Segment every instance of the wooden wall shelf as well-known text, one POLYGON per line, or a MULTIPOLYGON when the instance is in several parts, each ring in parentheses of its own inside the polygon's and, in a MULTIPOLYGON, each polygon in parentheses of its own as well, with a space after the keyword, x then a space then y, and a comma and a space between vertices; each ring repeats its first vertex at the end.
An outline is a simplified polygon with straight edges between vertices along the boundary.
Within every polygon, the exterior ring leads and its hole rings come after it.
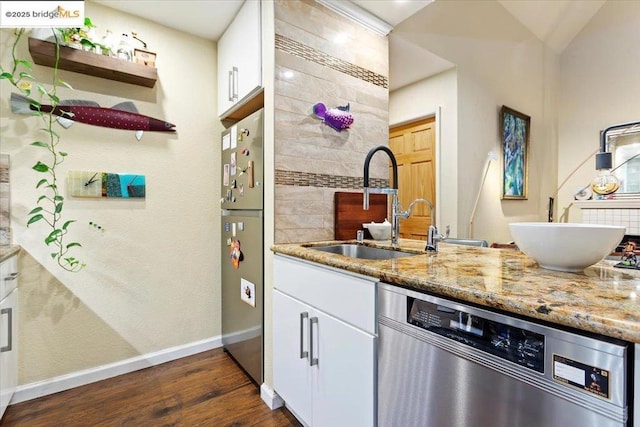
MULTIPOLYGON (((60 46, 60 56, 58 68, 65 70, 147 87, 154 87, 157 80, 157 68, 122 60, 65 46, 60 46)), ((55 43, 37 39, 29 38, 29 50, 33 59, 36 64, 51 67, 55 66, 55 43)))

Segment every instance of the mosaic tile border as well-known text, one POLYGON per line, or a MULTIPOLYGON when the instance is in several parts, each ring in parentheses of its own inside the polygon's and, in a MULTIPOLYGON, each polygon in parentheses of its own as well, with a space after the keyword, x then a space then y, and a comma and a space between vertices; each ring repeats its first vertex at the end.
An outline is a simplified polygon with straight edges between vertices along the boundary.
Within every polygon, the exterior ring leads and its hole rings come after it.
MULTIPOLYGON (((275 185, 303 186, 335 188, 346 189, 344 188, 358 189, 362 189, 363 177, 339 176, 335 175, 311 173, 295 171, 290 171, 275 169, 275 185)), ((389 184, 388 179, 374 178, 370 178, 370 187, 387 188, 389 184)))
POLYGON ((351 63, 329 55, 309 46, 288 38, 279 34, 275 34, 275 48, 282 51, 298 57, 332 69, 337 71, 384 88, 388 88, 388 78, 384 76, 351 63))

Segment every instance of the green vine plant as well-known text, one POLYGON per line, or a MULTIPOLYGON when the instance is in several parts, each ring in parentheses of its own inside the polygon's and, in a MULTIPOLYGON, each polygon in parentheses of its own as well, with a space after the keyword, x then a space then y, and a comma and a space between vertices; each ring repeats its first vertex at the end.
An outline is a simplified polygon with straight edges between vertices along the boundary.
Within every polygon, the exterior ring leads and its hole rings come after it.
MULTIPOLYGON (((31 168, 41 176, 35 187, 40 193, 35 206, 28 214, 27 228, 33 224, 45 222, 48 226, 48 233, 44 239, 44 243, 52 250, 50 254, 60 267, 67 271, 78 272, 87 265, 71 254, 73 248, 82 247, 79 242, 68 242, 67 237, 70 225, 77 221, 63 219, 64 197, 61 193, 58 182, 57 167, 63 163, 67 155, 64 151, 59 150, 60 136, 54 130, 53 125, 56 120, 53 115, 41 111, 41 103, 29 97, 32 114, 42 120, 44 126, 40 130, 46 136, 41 140, 31 142, 32 146, 44 149, 49 152, 49 160, 45 162, 39 161, 31 168)), ((17 57, 17 48, 18 44, 25 34, 25 29, 16 29, 11 54, 11 64, 6 68, 0 63, 0 78, 6 80, 25 96, 30 97, 34 87, 42 100, 52 105, 52 112, 60 103, 57 93, 58 87, 63 86, 71 89, 70 85, 58 78, 59 48, 60 43, 56 31, 52 30, 55 40, 56 54, 52 77, 52 85, 48 90, 31 75, 32 65, 29 61, 17 57)))

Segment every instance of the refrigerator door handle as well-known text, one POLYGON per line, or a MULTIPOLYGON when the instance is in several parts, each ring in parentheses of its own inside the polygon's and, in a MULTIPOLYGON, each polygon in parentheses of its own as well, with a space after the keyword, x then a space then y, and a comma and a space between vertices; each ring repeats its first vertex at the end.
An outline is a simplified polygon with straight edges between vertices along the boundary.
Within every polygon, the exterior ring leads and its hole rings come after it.
POLYGON ((318 317, 313 317, 309 319, 309 350, 310 354, 309 359, 309 365, 311 366, 318 365, 319 361, 318 357, 314 358, 313 356, 314 352, 314 348, 313 341, 314 343, 313 332, 313 324, 318 325, 318 317))
POLYGON ((304 312, 300 313, 300 359, 308 358, 309 352, 304 350, 304 327, 305 321, 308 317, 308 312, 304 312))

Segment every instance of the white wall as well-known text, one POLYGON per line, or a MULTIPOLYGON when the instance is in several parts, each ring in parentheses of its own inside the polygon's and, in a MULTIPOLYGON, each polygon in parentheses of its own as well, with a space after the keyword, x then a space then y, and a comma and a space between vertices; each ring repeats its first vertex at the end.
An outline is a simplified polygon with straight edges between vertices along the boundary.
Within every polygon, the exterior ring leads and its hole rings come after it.
POLYGON ((451 236, 459 235, 457 228, 457 217, 458 213, 457 198, 449 195, 458 193, 457 168, 448 166, 456 164, 458 156, 458 135, 457 70, 453 68, 429 78, 391 92, 389 103, 389 125, 394 126, 434 115, 438 119, 436 136, 439 143, 436 148, 436 170, 438 189, 436 196, 436 217, 438 221, 437 225, 443 233, 446 225, 451 225, 451 236))
MULTIPOLYGON (((496 1, 452 1, 442 0, 429 5, 394 29, 394 36, 401 37, 455 64, 457 72, 457 136, 457 140, 441 139, 441 148, 457 143, 457 161, 449 163, 442 159, 440 169, 451 169, 455 175, 457 191, 448 191, 452 184, 441 179, 438 188, 443 208, 439 218, 447 217, 444 206, 457 206, 457 217, 452 227, 461 238, 468 235, 469 221, 489 150, 501 157, 498 114, 501 106, 506 105, 531 117, 528 200, 501 200, 501 165, 499 161, 492 163, 480 201, 474 224, 476 238, 483 238, 491 242, 511 241, 507 223, 517 221, 544 220, 546 216, 546 203, 556 184, 556 159, 555 115, 553 95, 557 80, 558 58, 496 1)), ((416 101, 430 96, 425 91, 417 90, 412 93, 418 109, 422 104, 416 101)), ((391 116, 395 117, 396 96, 401 91, 393 91, 391 95, 391 116)))
MULTIPOLYGON (((638 52, 640 40, 640 1, 607 1, 561 55, 561 77, 559 101, 559 132, 558 175, 560 183, 585 159, 598 148, 600 131, 612 125, 640 120, 640 56, 638 52)), ((558 207, 561 212, 570 205, 576 188, 586 185, 596 176, 595 160, 592 158, 568 180, 559 193, 558 207)), ((568 221, 581 222, 581 210, 573 207, 568 212, 568 221)))
MULTIPOLYGON (((38 118, 11 114, 8 99, 13 89, 3 80, 0 97, 0 127, 2 131, 2 152, 11 155, 12 224, 16 243, 23 247, 20 307, 20 383, 24 384, 220 335, 220 265, 218 191, 220 181, 218 138, 222 129, 215 110, 216 88, 216 44, 87 1, 84 9, 101 35, 107 28, 118 34, 135 30, 148 44, 148 49, 157 53, 158 82, 153 89, 62 71, 59 77, 72 85, 76 90, 59 89, 60 98, 89 99, 107 107, 131 99, 143 114, 176 123, 177 135, 147 132, 139 143, 132 132, 102 128, 77 123, 67 131, 56 125, 61 138, 60 149, 69 152, 68 159, 58 168, 64 178, 69 170, 93 170, 145 174, 147 182, 147 194, 144 200, 77 199, 65 194, 64 217, 79 221, 72 226, 72 238, 84 246, 76 255, 88 264, 81 273, 67 273, 56 267, 42 241, 47 230, 40 224, 25 228, 26 213, 34 207, 38 193, 34 188, 39 176, 30 168, 45 152, 28 145, 37 136, 38 118), (103 234, 87 224, 92 220, 106 229, 103 234)), ((49 81, 52 68, 35 66, 33 73, 38 79, 49 81)), ((12 32, 2 31, 2 63, 7 64, 7 44, 12 32)), ((19 46, 19 55, 30 60, 25 39, 19 46)))

